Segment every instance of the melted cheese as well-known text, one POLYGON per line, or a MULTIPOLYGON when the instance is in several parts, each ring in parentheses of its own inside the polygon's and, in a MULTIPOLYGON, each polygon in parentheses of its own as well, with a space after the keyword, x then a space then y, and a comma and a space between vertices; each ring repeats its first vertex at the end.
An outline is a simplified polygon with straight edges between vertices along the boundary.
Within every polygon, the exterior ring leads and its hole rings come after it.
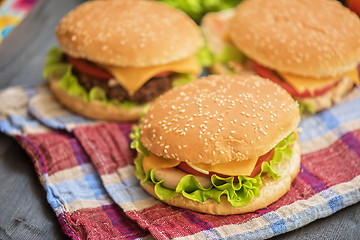
POLYGON ((150 156, 144 156, 143 161, 143 168, 145 172, 152 168, 157 169, 167 168, 171 168, 176 166, 180 164, 180 161, 179 161, 172 159, 167 159, 157 156, 153 154, 148 155, 150 156))
MULTIPOLYGON (((312 95, 316 90, 324 88, 338 81, 341 77, 341 76, 332 77, 324 78, 313 78, 298 76, 280 72, 277 73, 291 85, 293 86, 295 90, 299 93, 303 93, 307 91, 309 91, 312 95)), ((359 85, 359 78, 357 68, 356 68, 346 74, 345 75, 349 77, 353 80, 356 85, 359 85)))
POLYGON ((185 59, 162 65, 157 66, 143 67, 142 68, 136 67, 119 67, 107 65, 102 66, 110 72, 123 87, 127 90, 130 95, 132 95, 140 88, 151 78, 157 74, 164 71, 170 71, 180 73, 191 73, 197 75, 201 74, 201 66, 195 56, 192 56, 185 59))
POLYGON ((227 163, 222 163, 213 165, 209 164, 203 164, 199 163, 193 164, 193 165, 206 171, 218 173, 230 176, 237 176, 242 175, 247 176, 251 174, 255 166, 258 159, 259 158, 254 158, 256 159, 250 159, 242 161, 234 161, 227 163))
POLYGON ((354 81, 354 83, 358 86, 360 84, 359 73, 357 68, 354 69, 345 75, 347 76, 354 81))
MULTIPOLYGON (((191 164, 198 168, 205 170, 209 172, 213 172, 231 176, 243 175, 247 176, 251 174, 255 166, 258 159, 257 158, 251 159, 243 161, 224 163, 212 165, 211 164, 191 163, 191 164)), ((157 169, 169 168, 176 167, 181 162, 173 159, 168 159, 156 156, 156 155, 151 154, 148 156, 144 156, 143 161, 143 166, 144 172, 152 168, 157 169)))

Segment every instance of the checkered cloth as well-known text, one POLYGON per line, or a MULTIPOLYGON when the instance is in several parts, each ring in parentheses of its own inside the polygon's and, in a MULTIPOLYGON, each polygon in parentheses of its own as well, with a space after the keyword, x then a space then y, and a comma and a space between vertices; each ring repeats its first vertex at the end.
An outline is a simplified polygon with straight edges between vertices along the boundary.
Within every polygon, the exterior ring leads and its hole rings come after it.
POLYGON ((121 238, 138 239, 154 237, 158 239, 221 239, 265 239, 301 227, 317 219, 328 216, 345 207, 360 201, 360 88, 354 89, 344 101, 331 109, 303 119, 300 125, 300 139, 302 150, 301 171, 287 194, 270 206, 252 213, 228 216, 212 216, 170 206, 158 201, 143 190, 134 175, 134 167, 132 163, 135 153, 129 149, 129 135, 131 124, 108 123, 91 121, 69 113, 56 103, 44 85, 37 87, 18 87, 7 89, 0 93, 0 101, 7 104, 0 107, 0 128, 2 132, 14 136, 33 161, 38 176, 47 193, 47 199, 54 210, 65 233, 73 239, 117 239, 121 238), (8 101, 17 97, 15 102, 8 101))

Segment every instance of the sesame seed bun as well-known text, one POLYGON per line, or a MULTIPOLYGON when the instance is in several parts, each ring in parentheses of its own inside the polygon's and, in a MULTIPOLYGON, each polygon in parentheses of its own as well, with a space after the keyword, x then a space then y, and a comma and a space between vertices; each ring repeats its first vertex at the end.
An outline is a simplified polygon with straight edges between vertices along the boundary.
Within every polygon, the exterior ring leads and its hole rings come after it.
POLYGON ((49 86, 51 90, 59 101, 70 110, 81 115, 92 119, 114 121, 129 122, 138 120, 143 109, 146 105, 135 106, 130 109, 126 109, 112 104, 106 105, 100 101, 94 100, 86 102, 79 96, 73 96, 59 86, 59 79, 49 78, 49 86))
POLYGON ((234 17, 230 23, 230 38, 235 45, 248 56, 263 65, 275 70, 302 76, 321 78, 340 75, 355 68, 360 61, 360 21, 357 15, 341 5, 338 1, 326 0, 253 0, 243 1, 237 8, 234 17))
MULTIPOLYGON (((189 209, 195 211, 209 214, 220 215, 243 214, 241 213, 253 212, 259 209, 266 207, 280 198, 290 189, 292 181, 295 179, 300 169, 300 146, 297 140, 292 147, 292 156, 290 160, 283 161, 278 165, 278 169, 281 176, 279 179, 275 180, 270 176, 262 176, 262 181, 263 185, 260 189, 260 196, 257 198, 253 198, 249 204, 243 207, 233 207, 227 200, 225 196, 222 197, 220 204, 210 199, 202 203, 185 198, 183 195, 179 194, 175 197, 169 200, 163 200, 163 202, 173 206, 189 209)), ((154 190, 154 184, 149 183, 140 185, 149 193, 156 198, 158 198, 154 190)), ((169 175, 170 179, 171 175, 169 175)))
POLYGON ((269 80, 248 74, 241 75, 214 75, 202 78, 195 82, 175 88, 161 96, 153 103, 142 120, 141 126, 141 143, 155 155, 182 161, 189 161, 193 163, 203 163, 212 164, 229 162, 229 160, 240 161, 258 157, 270 151, 275 145, 294 131, 300 120, 298 105, 285 90, 269 80))
POLYGON ((178 10, 157 2, 149 1, 117 0, 111 0, 107 1, 89 1, 84 3, 67 14, 60 22, 56 30, 57 37, 62 50, 73 57, 86 59, 97 63, 111 65, 126 67, 143 67, 161 65, 178 60, 183 59, 194 54, 202 44, 201 34, 197 25, 185 14, 178 10))

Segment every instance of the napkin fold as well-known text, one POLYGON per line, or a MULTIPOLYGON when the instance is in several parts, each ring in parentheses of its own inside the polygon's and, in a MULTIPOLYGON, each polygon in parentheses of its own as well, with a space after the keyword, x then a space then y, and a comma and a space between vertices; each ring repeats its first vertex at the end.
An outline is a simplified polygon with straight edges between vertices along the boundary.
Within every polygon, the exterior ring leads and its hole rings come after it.
MULTIPOLYGON (((278 201, 264 209, 251 213, 228 216, 216 216, 199 213, 166 205, 149 195, 139 186, 139 182, 134 175, 134 166, 132 161, 136 153, 129 149, 129 134, 132 124, 85 121, 71 121, 81 118, 64 110, 52 112, 46 111, 47 104, 39 104, 35 99, 44 97, 48 93, 45 87, 33 87, 25 88, 17 87, 0 92, 0 97, 16 94, 23 101, 5 109, 0 107, 0 130, 8 134, 14 136, 33 161, 38 176, 47 193, 47 200, 54 210, 65 233, 73 239, 117 239, 121 238, 140 239, 154 238, 161 239, 221 239, 265 239, 301 227, 317 219, 328 216, 345 207, 360 201, 360 110, 360 89, 356 88, 344 101, 331 109, 303 119, 300 125, 300 139, 302 150, 301 171, 287 194, 278 201)), ((47 95, 48 103, 61 108, 47 95)))

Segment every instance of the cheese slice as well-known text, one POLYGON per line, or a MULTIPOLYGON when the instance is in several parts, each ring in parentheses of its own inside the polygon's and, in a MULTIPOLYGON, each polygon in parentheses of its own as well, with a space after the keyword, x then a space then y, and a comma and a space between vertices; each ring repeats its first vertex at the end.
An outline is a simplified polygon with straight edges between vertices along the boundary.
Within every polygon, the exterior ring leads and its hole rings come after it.
POLYGON ((354 81, 354 82, 357 86, 360 85, 359 73, 358 68, 356 68, 346 74, 346 76, 347 76, 354 81))
POLYGON ((195 56, 192 56, 185 59, 158 66, 142 67, 120 67, 108 65, 102 65, 102 67, 108 70, 116 79, 128 92, 131 96, 140 88, 151 78, 157 74, 164 71, 170 71, 180 73, 191 73, 197 75, 201 73, 202 68, 195 56))
POLYGON ((150 156, 144 156, 143 161, 143 168, 145 172, 152 168, 155 169, 170 168, 175 167, 180 164, 180 161, 178 161, 174 159, 168 159, 157 156, 153 154, 148 155, 150 156))
MULTIPOLYGON (((321 89, 334 83, 340 80, 341 76, 322 78, 314 78, 298 76, 286 73, 278 72, 279 75, 284 79, 291 85, 293 86, 295 90, 299 93, 303 93, 307 91, 309 91, 312 95, 316 90, 321 89)), ((345 75, 349 77, 353 80, 356 85, 359 85, 359 79, 357 67, 351 71, 345 74, 345 75)))
MULTIPOLYGON (((227 163, 223 163, 212 165, 211 164, 191 163, 191 165, 209 172, 213 172, 231 176, 243 175, 247 176, 251 174, 257 162, 258 158, 254 158, 256 159, 252 159, 241 161, 235 161, 227 163)), ((152 168, 157 169, 169 168, 176 167, 181 162, 173 159, 168 159, 156 156, 156 155, 151 154, 148 156, 144 156, 143 161, 143 166, 144 172, 152 168)))
POLYGON ((257 162, 258 158, 253 158, 255 159, 251 159, 240 161, 231 161, 233 162, 214 164, 216 165, 198 163, 194 164, 193 162, 193 165, 206 171, 218 173, 230 176, 238 176, 240 175, 249 176, 252 172, 257 162))

